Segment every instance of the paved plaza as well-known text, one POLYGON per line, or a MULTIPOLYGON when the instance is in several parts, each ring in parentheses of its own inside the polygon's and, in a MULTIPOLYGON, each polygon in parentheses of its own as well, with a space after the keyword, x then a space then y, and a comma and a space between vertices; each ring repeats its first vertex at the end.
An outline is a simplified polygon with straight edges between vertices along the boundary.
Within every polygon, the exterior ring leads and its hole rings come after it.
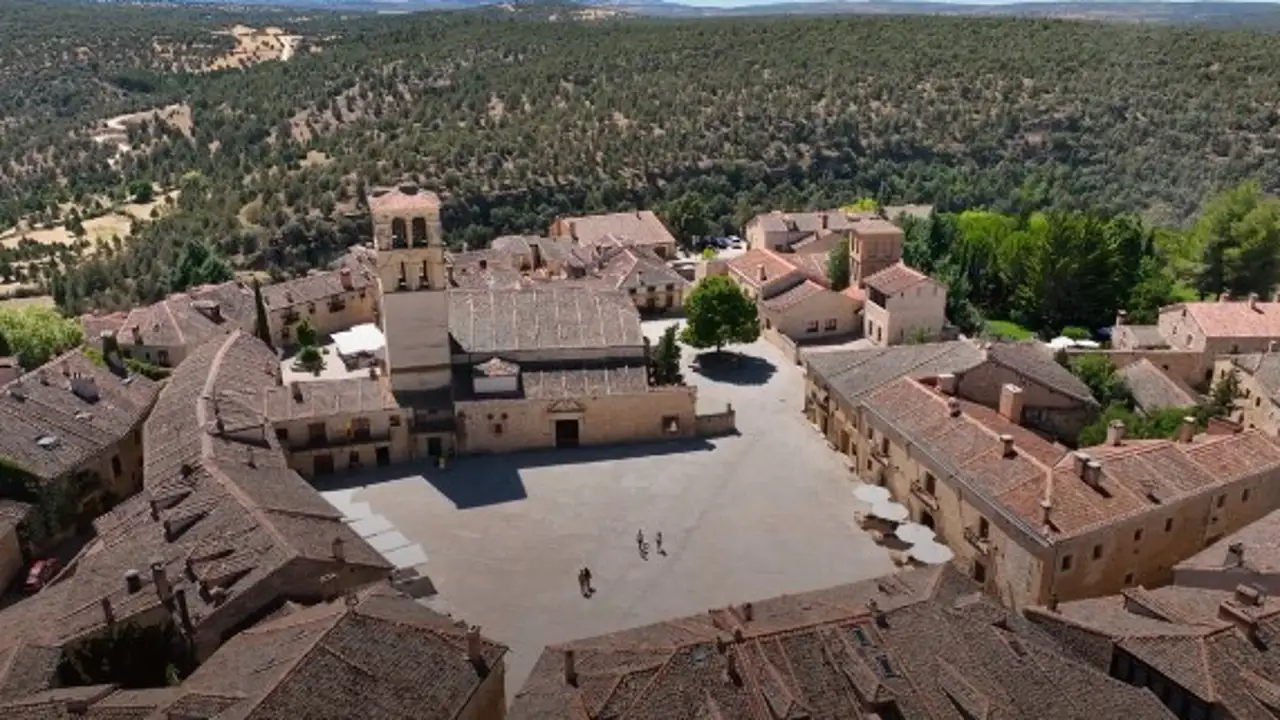
MULTIPOLYGON (((486 635, 511 646, 507 674, 508 698, 519 689, 546 644, 609 632, 743 601, 820 588, 881 575, 894 570, 886 552, 855 525, 851 474, 802 417, 802 372, 764 341, 740 349, 747 355, 739 365, 705 376, 688 368, 685 379, 698 385, 701 411, 721 410, 729 402, 737 411, 738 436, 661 444, 464 458, 445 471, 417 466, 337 479, 337 487, 322 487, 386 520, 371 522, 408 547, 420 547, 427 561, 421 566, 455 616, 482 626, 486 635), (635 537, 640 528, 651 543, 655 531, 663 531, 665 557, 652 548, 647 562, 638 555, 635 537), (590 600, 580 596, 576 576, 582 566, 590 567, 597 592, 590 600)), ((665 322, 646 322, 645 332, 656 339, 665 322)), ((694 356, 685 348, 686 365, 694 356)))

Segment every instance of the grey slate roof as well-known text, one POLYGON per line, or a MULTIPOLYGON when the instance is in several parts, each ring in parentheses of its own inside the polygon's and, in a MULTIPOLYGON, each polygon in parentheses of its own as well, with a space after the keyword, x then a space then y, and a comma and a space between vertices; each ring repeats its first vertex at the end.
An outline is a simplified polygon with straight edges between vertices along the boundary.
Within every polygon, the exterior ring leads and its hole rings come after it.
POLYGON ((1177 407, 1190 407, 1198 402, 1198 395, 1182 382, 1170 376, 1147 359, 1143 358, 1116 371, 1124 380, 1139 408, 1146 411, 1177 407))
POLYGON ((253 291, 239 280, 215 285, 201 286, 170 296, 162 301, 132 310, 119 330, 118 338, 122 348, 127 348, 140 338, 142 345, 162 347, 193 347, 213 338, 236 329, 251 329, 256 315, 253 291))
POLYGON ((547 647, 509 710, 511 720, 624 717, 630 720, 774 720, 778 719, 853 720, 896 717, 917 720, 960 720, 967 718, 1089 720, 1124 717, 1134 720, 1172 717, 1151 693, 1114 680, 1061 652, 1047 636, 1017 614, 980 595, 977 586, 949 567, 919 570, 792 596, 752 601, 749 619, 744 605, 547 647), (576 678, 565 681, 564 655, 573 650, 576 678))
POLYGON ((810 353, 805 356, 805 363, 811 372, 847 403, 853 404, 861 396, 901 376, 918 377, 930 377, 946 373, 958 374, 982 364, 986 359, 984 351, 972 342, 961 340, 948 342, 896 346, 859 350, 810 353))
POLYGON ((1269 398, 1276 402, 1280 402, 1280 353, 1253 353, 1244 355, 1232 356, 1232 363, 1242 371, 1251 375, 1261 388, 1267 392, 1269 398))
POLYGON ((449 294, 449 329, 454 340, 463 352, 473 354, 499 354, 510 352, 558 349, 600 350, 619 346, 640 347, 643 343, 638 312, 627 294, 576 287, 548 285, 529 289, 480 291, 472 290, 452 290, 449 294))
POLYGON ((1056 362, 1051 351, 1041 343, 1033 342, 995 342, 987 348, 987 356, 993 362, 1028 378, 1045 387, 1086 403, 1097 404, 1087 385, 1068 370, 1056 362))
POLYGON ((1247 582, 1249 577, 1256 574, 1280 574, 1280 510, 1276 510, 1235 532, 1224 537, 1195 555, 1176 565, 1175 572, 1186 570, 1217 570, 1225 573, 1239 569, 1242 582, 1247 582), (1237 558, 1229 549, 1238 544, 1243 553, 1237 558))
POLYGON ((137 426, 150 410, 158 394, 158 384, 142 376, 116 373, 96 363, 77 349, 52 360, 43 367, 12 380, 0 389, 0 457, 44 480, 51 480, 70 472, 121 440, 137 426), (73 388, 73 382, 82 388, 80 395, 73 388))

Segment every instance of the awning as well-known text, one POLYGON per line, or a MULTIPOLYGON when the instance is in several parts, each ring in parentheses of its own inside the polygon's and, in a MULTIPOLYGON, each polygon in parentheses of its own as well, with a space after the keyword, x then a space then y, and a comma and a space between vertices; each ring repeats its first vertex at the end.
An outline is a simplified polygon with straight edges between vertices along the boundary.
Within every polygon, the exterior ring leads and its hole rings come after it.
POLYGON ((382 350, 385 346, 385 337, 379 328, 374 324, 366 323, 354 327, 346 331, 339 332, 332 335, 336 350, 339 355, 348 357, 365 353, 372 353, 382 350))

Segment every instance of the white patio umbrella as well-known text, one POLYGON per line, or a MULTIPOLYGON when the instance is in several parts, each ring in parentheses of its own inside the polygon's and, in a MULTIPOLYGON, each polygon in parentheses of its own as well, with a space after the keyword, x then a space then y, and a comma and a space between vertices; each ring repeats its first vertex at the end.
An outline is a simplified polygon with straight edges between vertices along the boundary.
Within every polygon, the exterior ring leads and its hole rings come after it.
POLYGON ((946 563, 954 557, 954 552, 948 547, 939 543, 930 541, 913 545, 908 552, 910 557, 924 564, 935 565, 946 563))
POLYGON ((905 523, 895 528, 895 536, 899 539, 910 544, 921 544, 934 542, 935 532, 927 526, 916 523, 905 523))
POLYGON ((1065 336, 1059 336, 1054 338, 1046 344, 1052 349, 1057 350, 1074 347, 1077 342, 1065 336))
POLYGON ((874 504, 871 509, 871 514, 876 517, 893 522, 901 522, 905 520, 909 517, 909 512, 907 508, 899 503, 888 501, 882 501, 874 504))
POLYGON ((862 501, 873 505, 877 503, 886 502, 891 499, 891 494, 887 488, 881 486, 864 484, 856 487, 853 493, 856 498, 862 501))

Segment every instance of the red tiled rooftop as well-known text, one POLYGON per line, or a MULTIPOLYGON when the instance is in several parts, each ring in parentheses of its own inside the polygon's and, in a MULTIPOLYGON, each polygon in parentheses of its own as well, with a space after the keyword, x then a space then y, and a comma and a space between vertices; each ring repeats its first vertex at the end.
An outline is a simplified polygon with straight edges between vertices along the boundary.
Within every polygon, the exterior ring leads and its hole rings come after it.
POLYGON ((1252 309, 1247 301, 1225 301, 1221 302, 1192 302, 1166 308, 1165 313, 1184 309, 1208 338, 1280 338, 1280 302, 1257 302, 1252 309))
POLYGON ((796 266, 778 254, 770 250, 758 248, 748 251, 727 261, 728 268, 742 281, 754 287, 773 281, 797 271, 796 266), (762 266, 764 273, 764 282, 760 281, 760 273, 762 266))
POLYGON ((898 262, 864 279, 864 285, 887 295, 893 295, 908 289, 922 282, 931 280, 928 276, 914 269, 902 262, 898 262))
POLYGON ((371 193, 368 200, 371 213, 376 214, 388 214, 420 212, 424 211, 435 212, 439 210, 440 202, 439 198, 435 193, 411 186, 402 186, 397 188, 378 189, 371 193))

